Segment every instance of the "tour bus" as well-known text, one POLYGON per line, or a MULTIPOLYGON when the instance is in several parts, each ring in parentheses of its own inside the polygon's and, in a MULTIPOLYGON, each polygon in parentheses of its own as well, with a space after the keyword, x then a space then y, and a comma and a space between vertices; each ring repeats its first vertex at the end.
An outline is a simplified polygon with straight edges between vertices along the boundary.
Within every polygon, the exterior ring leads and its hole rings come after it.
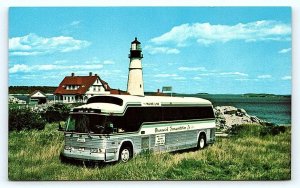
POLYGON ((215 142, 215 119, 212 105, 210 101, 204 99, 192 97, 143 96, 120 95, 92 96, 86 104, 72 109, 64 131, 64 148, 61 154, 62 159, 73 159, 82 161, 109 162, 117 161, 126 162, 134 156, 144 151, 167 152, 193 148, 203 149, 208 144, 215 142))

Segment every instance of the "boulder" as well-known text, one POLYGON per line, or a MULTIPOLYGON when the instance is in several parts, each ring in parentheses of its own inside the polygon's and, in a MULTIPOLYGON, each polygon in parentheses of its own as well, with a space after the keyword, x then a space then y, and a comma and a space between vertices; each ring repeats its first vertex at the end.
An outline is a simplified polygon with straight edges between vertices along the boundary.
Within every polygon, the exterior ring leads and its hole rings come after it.
POLYGON ((13 96, 9 96, 8 102, 10 103, 8 104, 26 104, 26 101, 22 100, 19 99, 13 96))
POLYGON ((216 124, 218 128, 225 130, 231 129, 233 125, 250 124, 258 124, 262 125, 266 122, 262 120, 255 116, 251 116, 248 114, 247 114, 246 110, 232 106, 216 106, 214 109, 216 120, 216 124))

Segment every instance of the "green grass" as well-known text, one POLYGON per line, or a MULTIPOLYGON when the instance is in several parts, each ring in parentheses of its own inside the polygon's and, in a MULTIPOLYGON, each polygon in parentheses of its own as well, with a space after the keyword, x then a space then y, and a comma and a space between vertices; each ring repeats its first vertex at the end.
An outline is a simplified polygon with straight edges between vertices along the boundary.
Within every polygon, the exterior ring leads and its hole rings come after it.
POLYGON ((241 133, 233 137, 225 138, 219 138, 214 144, 200 151, 189 151, 177 153, 171 153, 147 154, 139 155, 126 164, 118 163, 106 165, 102 165, 95 168, 87 167, 83 165, 78 165, 61 163, 59 159, 59 153, 63 146, 63 133, 56 131, 56 124, 48 124, 45 130, 41 131, 29 131, 13 132, 9 133, 9 156, 8 175, 10 180, 289 180, 291 177, 291 132, 289 127, 286 132, 273 136, 272 135, 260 136, 259 133, 263 127, 255 126, 243 126, 241 133))

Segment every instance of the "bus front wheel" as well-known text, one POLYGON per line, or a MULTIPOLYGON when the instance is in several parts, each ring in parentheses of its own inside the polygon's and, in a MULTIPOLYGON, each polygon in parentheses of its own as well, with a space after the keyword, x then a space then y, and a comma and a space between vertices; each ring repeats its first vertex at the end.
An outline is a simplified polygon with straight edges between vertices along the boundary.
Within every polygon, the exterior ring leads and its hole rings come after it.
POLYGON ((130 147, 124 147, 122 148, 121 149, 119 155, 119 161, 126 163, 127 162, 132 158, 132 151, 130 147))

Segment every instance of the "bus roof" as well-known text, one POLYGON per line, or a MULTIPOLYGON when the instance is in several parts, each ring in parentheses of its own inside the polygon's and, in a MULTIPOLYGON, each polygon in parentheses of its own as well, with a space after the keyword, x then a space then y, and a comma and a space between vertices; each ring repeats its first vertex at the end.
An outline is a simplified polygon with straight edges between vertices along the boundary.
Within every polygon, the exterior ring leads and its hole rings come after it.
POLYGON ((114 113, 122 112, 129 106, 146 106, 150 107, 159 106, 172 106, 176 107, 189 106, 210 106, 213 104, 208 100, 204 99, 195 97, 180 97, 158 96, 142 96, 122 95, 104 95, 100 96, 95 96, 90 98, 85 105, 79 106, 73 109, 80 109, 84 108, 91 109, 101 109, 102 112, 110 112, 114 113))
MULTIPOLYGON (((211 105, 211 102, 205 99, 194 97, 179 97, 159 96, 143 96, 123 95, 106 95, 104 96, 96 96, 89 99, 95 98, 93 99, 95 99, 98 97, 105 98, 103 97, 110 98, 121 99, 123 102, 122 106, 123 105, 130 103, 141 103, 143 106, 143 103, 148 103, 148 104, 152 102, 166 103, 173 104, 196 104, 211 105)), ((147 105, 145 104, 144 104, 145 106, 147 105)))

